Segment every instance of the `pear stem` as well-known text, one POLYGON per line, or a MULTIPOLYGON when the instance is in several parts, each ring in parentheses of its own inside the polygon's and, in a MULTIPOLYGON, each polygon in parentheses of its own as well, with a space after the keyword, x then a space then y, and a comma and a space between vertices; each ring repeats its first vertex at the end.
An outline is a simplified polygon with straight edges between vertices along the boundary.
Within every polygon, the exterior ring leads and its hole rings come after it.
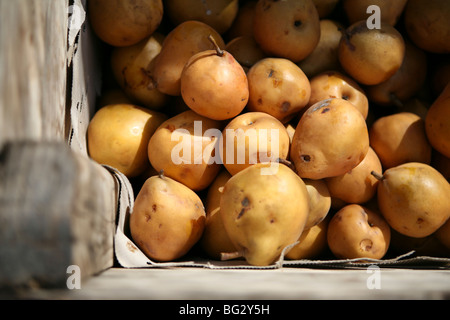
POLYGON ((278 162, 285 165, 295 172, 296 172, 296 169, 294 163, 286 159, 280 158, 278 158, 277 161, 278 162))
POLYGON ((235 259, 243 257, 243 252, 241 251, 236 251, 234 252, 227 252, 221 253, 221 259, 222 261, 235 259))
POLYGON ((371 171, 371 173, 374 177, 380 181, 384 179, 383 175, 374 171, 371 171))
POLYGON ((213 36, 210 34, 208 37, 208 38, 212 43, 214 46, 218 56, 222 56, 224 55, 224 51, 220 48, 213 36))
POLYGON ((164 179, 165 178, 164 171, 165 170, 161 169, 158 174, 159 178, 164 179))

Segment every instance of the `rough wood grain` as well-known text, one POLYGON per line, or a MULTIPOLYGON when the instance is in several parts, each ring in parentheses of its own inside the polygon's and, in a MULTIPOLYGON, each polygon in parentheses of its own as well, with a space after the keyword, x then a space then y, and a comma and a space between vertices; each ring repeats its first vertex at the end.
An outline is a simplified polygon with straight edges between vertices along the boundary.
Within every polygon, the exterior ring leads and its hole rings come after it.
POLYGON ((66 286, 67 268, 71 265, 77 265, 81 271, 81 278, 84 279, 113 265, 113 236, 115 227, 116 199, 116 184, 112 175, 104 168, 86 157, 74 152, 63 142, 26 142, 6 143, 0 157, 0 287, 41 286, 66 286))
POLYGON ((41 0, 37 1, 27 0, 0 0, 0 149, 6 141, 27 139, 34 140, 54 140, 61 141, 66 138, 66 84, 67 62, 67 11, 68 1, 41 0))
MULTIPOLYGON (((379 269, 379 287, 371 286, 373 274, 367 268, 355 269, 327 269, 289 268, 266 270, 216 270, 197 268, 137 269, 110 268, 99 275, 90 278, 77 290, 46 290, 22 292, 16 297, 41 299, 124 300, 181 300, 180 305, 185 300, 226 300, 230 305, 235 300, 266 300, 345 300, 408 299, 412 300, 435 299, 450 299, 450 270, 399 269, 383 268, 379 269)), ((161 310, 167 316, 168 310, 161 310)), ((158 302, 152 306, 158 308, 158 302)))

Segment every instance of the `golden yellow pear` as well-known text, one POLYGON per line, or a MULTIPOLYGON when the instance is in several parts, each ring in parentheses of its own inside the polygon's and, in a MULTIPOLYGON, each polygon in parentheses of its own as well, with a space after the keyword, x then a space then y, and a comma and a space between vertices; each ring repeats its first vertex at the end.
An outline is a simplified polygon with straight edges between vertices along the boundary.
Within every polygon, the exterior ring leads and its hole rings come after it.
POLYGON ((297 62, 305 58, 312 52, 319 42, 320 36, 320 22, 317 10, 312 0, 289 0, 283 1, 261 0, 256 3, 253 15, 253 34, 257 42, 267 55, 285 58, 297 62))
POLYGON ((150 165, 147 154, 147 146, 150 139, 161 123, 168 118, 165 114, 131 104, 112 104, 100 108, 94 115, 89 124, 87 131, 87 135, 88 151, 91 158, 101 164, 112 166, 128 177, 134 177, 143 173, 150 165))
POLYGON ((396 29, 390 25, 385 23, 381 23, 380 28, 369 29, 366 24, 366 20, 362 20, 354 23, 346 29, 340 42, 338 53, 338 57, 342 67, 352 78, 361 84, 368 85, 376 85, 389 79, 400 67, 403 61, 405 53, 405 43, 402 34, 396 29))
POLYGON ((224 187, 220 202, 220 208, 225 228, 231 240, 237 248, 236 252, 223 254, 223 259, 230 257, 243 257, 250 265, 265 266, 272 264, 279 258, 285 248, 296 243, 302 232, 306 223, 310 207, 308 191, 302 179, 293 171, 285 165, 276 163, 256 164, 245 169, 236 174, 227 181, 224 187))
POLYGON ((172 261, 182 257, 198 242, 203 232, 205 224, 205 210, 202 201, 196 193, 181 183, 160 174, 148 178, 140 190, 135 200, 129 223, 131 235, 134 242, 148 258, 160 261, 172 261))
POLYGON ((445 223, 450 217, 450 184, 438 171, 429 165, 416 162, 410 162, 385 170, 383 174, 377 173, 373 173, 380 181, 377 188, 377 198, 380 211, 391 227, 400 233, 410 237, 421 238, 431 235, 445 223))

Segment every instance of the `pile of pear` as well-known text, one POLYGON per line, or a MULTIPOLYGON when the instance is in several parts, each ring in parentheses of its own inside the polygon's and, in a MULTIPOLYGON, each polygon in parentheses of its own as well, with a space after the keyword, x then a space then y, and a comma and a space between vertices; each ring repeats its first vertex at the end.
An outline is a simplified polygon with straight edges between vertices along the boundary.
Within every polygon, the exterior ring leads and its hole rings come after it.
POLYGON ((102 45, 98 52, 105 60, 102 91, 97 102, 98 107, 87 128, 87 146, 90 157, 98 163, 116 168, 132 182, 136 196, 126 232, 148 259, 163 262, 184 260, 192 256, 215 260, 231 260, 256 266, 267 266, 283 259, 380 259, 413 251, 420 255, 450 257, 450 23, 450 2, 438 0, 288 0, 284 1, 262 0, 89 0, 89 24, 102 45), (251 129, 257 132, 277 130, 275 149, 270 139, 239 139, 251 129), (178 150, 180 139, 192 142, 192 148, 178 150), (237 150, 245 150, 244 161, 237 161, 237 150), (181 160, 173 161, 174 151, 181 160), (219 130, 221 137, 210 134, 219 130))

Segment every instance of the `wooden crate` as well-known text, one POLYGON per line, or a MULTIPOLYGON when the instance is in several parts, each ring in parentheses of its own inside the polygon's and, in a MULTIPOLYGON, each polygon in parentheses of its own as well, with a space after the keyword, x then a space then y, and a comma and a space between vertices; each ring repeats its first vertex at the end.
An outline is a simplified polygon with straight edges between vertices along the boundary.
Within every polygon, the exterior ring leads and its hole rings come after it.
MULTIPOLYGON (((101 68, 98 42, 89 27, 85 10, 87 0, 0 0, 0 235, 0 287, 66 287, 72 266, 78 266, 83 280, 112 267, 118 252, 120 262, 130 270, 113 270, 108 273, 126 275, 134 267, 157 267, 152 270, 138 271, 133 276, 154 271, 154 278, 166 271, 157 270, 158 264, 148 265, 147 259, 125 238, 115 253, 114 236, 126 236, 120 217, 125 217, 133 202, 133 194, 126 178, 114 169, 99 165, 88 157, 85 137, 88 124, 95 110, 96 97, 101 93, 101 68)), ((280 266, 298 268, 361 268, 370 266, 372 262, 366 264, 338 261, 283 261, 275 266, 254 269, 274 270, 280 266)), ((188 261, 160 266, 180 267, 189 272, 196 266, 195 273, 207 268, 213 273, 219 269, 239 278, 243 276, 242 269, 232 263, 223 264, 206 261, 188 261)), ((388 267, 415 265, 448 269, 449 259, 418 259, 385 261, 388 267)), ((298 273, 291 270, 286 273, 298 273)))
POLYGON ((100 68, 95 64, 96 42, 85 20, 84 1, 54 0, 0 0, 0 231, 0 287, 65 286, 73 265, 78 268, 82 280, 112 266, 114 262, 113 242, 119 185, 114 171, 99 165, 87 157, 85 133, 89 120, 94 111, 96 95, 100 92, 101 78, 100 68))

